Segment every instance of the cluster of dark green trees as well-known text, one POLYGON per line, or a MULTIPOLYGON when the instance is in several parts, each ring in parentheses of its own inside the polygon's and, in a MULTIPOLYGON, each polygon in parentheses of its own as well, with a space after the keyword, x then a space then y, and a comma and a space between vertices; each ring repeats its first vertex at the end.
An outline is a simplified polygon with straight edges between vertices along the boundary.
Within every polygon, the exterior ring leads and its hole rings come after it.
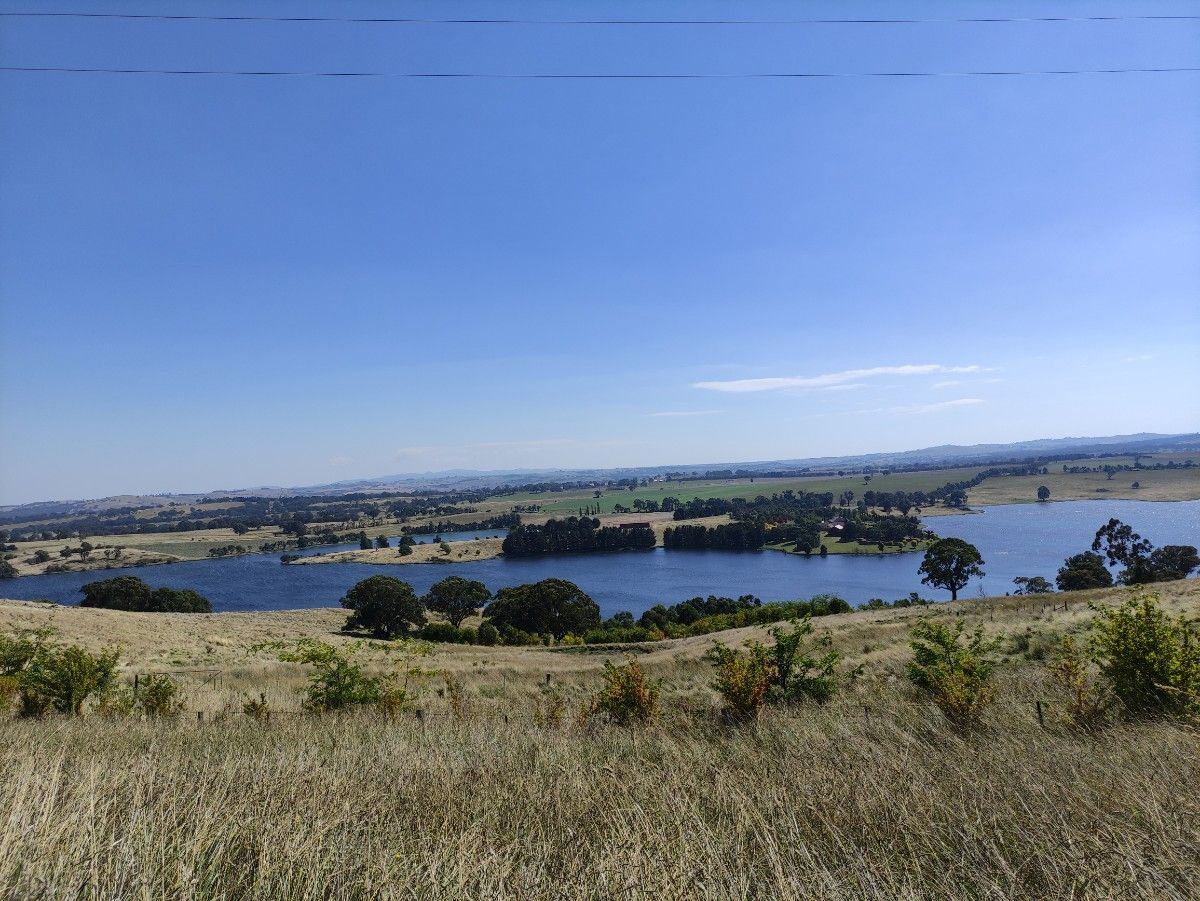
POLYGON ((663 539, 664 547, 668 549, 704 549, 749 550, 761 549, 765 545, 767 532, 760 520, 748 520, 708 527, 697 525, 685 525, 665 529, 663 539))
POLYGON ((516 511, 467 522, 439 521, 417 526, 406 525, 402 527, 401 531, 406 534, 413 533, 435 533, 470 532, 512 528, 520 524, 520 516, 516 511))
POLYGON ((1115 583, 1108 566, 1124 566, 1115 581, 1123 585, 1136 585, 1183 579, 1200 566, 1200 557, 1195 546, 1169 545, 1158 548, 1115 517, 1097 530, 1090 550, 1068 557, 1056 575, 1056 585, 1063 591, 1109 587, 1115 583))
POLYGON ((164 612, 207 613, 213 611, 209 600, 193 590, 164 587, 153 589, 140 578, 131 576, 121 576, 115 578, 88 583, 79 590, 85 595, 79 606, 136 612, 164 612))
POLYGON ((693 598, 671 606, 656 605, 637 618, 624 611, 602 622, 598 604, 576 584, 559 578, 504 588, 491 595, 483 583, 452 576, 434 584, 426 595, 420 597, 409 584, 393 577, 379 575, 364 579, 350 589, 340 603, 352 611, 345 625, 348 631, 365 632, 382 639, 414 637, 431 641, 493 645, 526 645, 565 641, 572 644, 644 642, 708 633, 808 616, 820 616, 851 611, 848 602, 834 595, 818 595, 810 600, 764 604, 755 596, 693 598), (462 627, 462 622, 482 608, 483 622, 479 629, 462 627), (428 612, 441 613, 447 621, 429 622, 428 612))
POLYGON ((494 596, 483 583, 453 575, 433 585, 427 594, 419 597, 410 584, 390 576, 376 575, 360 581, 341 599, 341 604, 352 611, 346 623, 347 631, 366 632, 377 638, 420 637, 428 640, 484 644, 532 644, 586 633, 600 625, 599 605, 575 584, 561 579, 548 579, 535 583, 500 589, 494 596), (461 622, 483 607, 484 623, 477 629, 464 629, 461 622), (448 623, 429 623, 427 611, 441 613, 448 623))
POLYGON ((600 526, 600 520, 586 517, 570 517, 565 519, 551 519, 543 525, 519 525, 512 529, 502 543, 502 550, 506 556, 530 556, 534 555, 653 548, 656 540, 653 530, 648 527, 618 528, 600 526))
POLYGON ((809 600, 763 603, 754 595, 744 595, 736 599, 712 596, 705 598, 697 597, 669 606, 657 604, 635 619, 631 613, 622 611, 602 622, 599 627, 583 634, 584 644, 601 644, 651 642, 665 639, 703 635, 747 626, 769 624, 789 620, 848 612, 852 609, 847 601, 835 595, 823 594, 809 600))

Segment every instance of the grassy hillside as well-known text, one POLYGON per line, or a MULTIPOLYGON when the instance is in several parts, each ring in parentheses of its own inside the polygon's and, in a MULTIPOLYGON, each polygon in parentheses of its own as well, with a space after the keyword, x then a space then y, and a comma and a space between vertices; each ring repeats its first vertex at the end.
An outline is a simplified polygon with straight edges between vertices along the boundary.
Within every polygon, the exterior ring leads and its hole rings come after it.
MULTIPOLYGON (((301 674, 254 647, 264 639, 315 636, 340 644, 341 610, 200 616, 132 614, 0 603, 2 627, 53 622, 64 637, 96 646, 118 638, 137 668, 209 663, 224 675, 219 687, 190 682, 188 706, 209 709, 204 719, 0 721, 0 881, 13 896, 354 898, 367 897, 474 898, 902 898, 1191 897, 1200 879, 1200 744, 1193 729, 1172 723, 1117 725, 1093 735, 1072 730, 1060 721, 1061 704, 1037 659, 1057 634, 1084 625, 1087 599, 1116 602, 1118 591, 1075 595, 1066 611, 1047 608, 1065 595, 1032 602, 1012 598, 830 617, 819 624, 868 675, 827 705, 770 710, 755 728, 727 728, 703 713, 712 701, 703 655, 711 636, 629 649, 663 683, 667 707, 659 724, 636 729, 574 722, 575 703, 596 687, 599 666, 619 650, 442 648, 426 665, 455 674, 466 686, 465 708, 457 716, 433 677, 420 703, 423 713, 307 716, 282 712, 301 674), (963 615, 1008 638, 997 703, 979 733, 957 733, 897 677, 906 658, 907 627, 922 611, 940 617, 963 615), (216 709, 263 685, 280 711, 267 722, 216 709), (561 723, 545 718, 555 694, 567 700, 561 723), (1031 703, 1044 699, 1048 719, 1040 728, 1031 703)), ((1200 613, 1200 582, 1161 586, 1168 607, 1200 613)), ((761 632, 742 630, 717 636, 732 643, 761 632)))

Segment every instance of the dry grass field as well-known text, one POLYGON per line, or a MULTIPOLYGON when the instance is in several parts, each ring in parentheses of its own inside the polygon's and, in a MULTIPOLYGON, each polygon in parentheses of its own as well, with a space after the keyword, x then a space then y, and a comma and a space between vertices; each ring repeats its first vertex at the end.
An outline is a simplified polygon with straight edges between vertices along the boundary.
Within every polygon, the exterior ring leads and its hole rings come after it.
MULTIPOLYGON (((1089 601, 1117 602, 1120 590, 1029 599, 1003 598, 905 610, 863 611, 818 620, 851 664, 864 663, 867 674, 827 705, 768 711, 755 727, 726 727, 705 713, 715 703, 703 654, 715 637, 732 644, 764 633, 759 628, 627 648, 492 648, 441 646, 420 662, 430 673, 416 711, 316 716, 296 711, 302 668, 278 662, 262 641, 314 637, 344 645, 344 611, 329 609, 249 614, 135 614, 0 601, 0 631, 52 623, 62 640, 89 645, 122 644, 129 672, 208 667, 221 673, 218 684, 181 672, 189 712, 176 720, 82 718, 0 722, 0 882, 6 897, 181 898, 1191 898, 1200 879, 1200 733, 1183 723, 1118 724, 1094 734, 1071 729, 1039 656, 1062 634, 1086 625, 1089 601), (954 731, 937 710, 914 697, 902 675, 909 626, 920 615, 961 616, 1007 638, 997 703, 978 732, 954 731), (578 706, 597 686, 603 661, 632 653, 663 686, 663 714, 655 725, 633 728, 575 721, 578 706), (242 715, 240 700, 262 689, 276 714, 266 722, 242 715), (464 685, 464 704, 457 712, 442 688, 447 673, 464 685), (1032 704, 1043 699, 1048 719, 1039 727, 1032 704), (560 721, 546 715, 557 697, 566 713, 560 721)), ((1159 586, 1164 605, 1176 612, 1200 613, 1200 580, 1159 586)), ((372 667, 387 667, 389 654, 364 651, 372 667)))
MULTIPOLYGON (((324 715, 285 713, 302 672, 255 647, 264 640, 312 636, 343 644, 341 610, 209 615, 129 614, 8 602, 0 604, 0 629, 52 622, 63 639, 95 646, 120 640, 132 670, 208 662, 226 676, 221 686, 188 684, 188 706, 208 710, 203 720, 80 719, 0 722, 0 881, 6 897, 183 898, 1191 898, 1200 879, 1200 734, 1183 723, 1118 724, 1094 734, 1068 728, 1037 652, 1043 643, 1086 624, 1088 599, 1115 603, 1120 592, 1106 591, 1039 599, 1010 598, 836 616, 819 622, 867 676, 826 705, 768 711, 755 727, 730 728, 698 712, 713 702, 703 655, 713 636, 628 648, 665 687, 660 722, 636 729, 575 721, 576 704, 597 686, 601 662, 620 650, 440 647, 423 665, 456 675, 465 685, 465 705, 457 714, 432 676, 415 713, 324 715), (997 703, 978 732, 954 731, 937 710, 917 700, 901 677, 908 626, 921 614, 966 617, 1010 638, 997 703), (266 722, 220 707, 265 684, 278 713, 266 722), (566 700, 562 721, 544 716, 554 695, 566 700), (1031 703, 1043 698, 1048 721, 1039 727, 1031 703)), ((1160 586, 1164 604, 1176 611, 1200 612, 1200 581, 1160 586)), ((715 637, 732 643, 762 632, 752 628, 715 637)))
POLYGON ((468 561, 489 559, 501 556, 502 538, 485 538, 452 541, 448 543, 450 550, 448 554, 443 552, 438 544, 429 543, 413 545, 411 555, 400 556, 397 547, 366 550, 357 550, 311 555, 291 561, 286 565, 307 565, 333 563, 359 563, 392 565, 401 564, 468 561))

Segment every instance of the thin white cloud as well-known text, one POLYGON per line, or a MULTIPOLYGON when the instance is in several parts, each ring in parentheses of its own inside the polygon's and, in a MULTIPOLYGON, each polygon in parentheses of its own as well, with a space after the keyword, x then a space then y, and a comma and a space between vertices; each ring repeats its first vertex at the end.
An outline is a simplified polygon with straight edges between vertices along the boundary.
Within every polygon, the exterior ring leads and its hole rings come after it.
POLYGON ((695 382, 691 387, 722 392, 741 393, 793 389, 826 390, 857 383, 880 376, 918 376, 936 374, 975 373, 987 371, 979 365, 959 366, 947 366, 940 364, 910 364, 898 366, 885 366, 848 370, 811 376, 795 376, 695 382))
POLYGON ((1154 354, 1142 354, 1123 358, 1120 362, 1124 364, 1130 364, 1149 361, 1154 358, 1154 354))
POLYGON ((697 410, 693 411, 669 411, 653 412, 644 414, 650 417, 666 417, 670 418, 679 417, 689 417, 715 415, 724 412, 719 410, 697 410))

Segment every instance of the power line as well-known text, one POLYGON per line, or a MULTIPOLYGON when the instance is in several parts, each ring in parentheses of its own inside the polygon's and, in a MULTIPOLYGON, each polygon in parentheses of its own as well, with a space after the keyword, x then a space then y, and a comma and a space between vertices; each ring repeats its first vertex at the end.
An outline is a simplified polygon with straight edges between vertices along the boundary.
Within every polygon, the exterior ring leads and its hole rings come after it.
POLYGON ((17 18, 63 18, 174 21, 316 23, 427 25, 556 25, 639 26, 662 25, 703 26, 754 25, 883 25, 1113 22, 1124 21, 1200 21, 1200 15, 1127 15, 1011 17, 883 18, 787 18, 765 19, 600 19, 490 18, 365 17, 168 14, 150 14, 66 11, 60 12, 19 12, 0 12, 0 17, 17 18))
POLYGON ((1200 72, 1200 67, 1174 67, 1038 70, 916 71, 830 72, 698 73, 506 73, 334 71, 126 68, 42 66, 0 66, 0 72, 126 75, 331 78, 483 80, 661 80, 830 79, 853 78, 943 78, 989 76, 1045 76, 1190 73, 1200 72))

